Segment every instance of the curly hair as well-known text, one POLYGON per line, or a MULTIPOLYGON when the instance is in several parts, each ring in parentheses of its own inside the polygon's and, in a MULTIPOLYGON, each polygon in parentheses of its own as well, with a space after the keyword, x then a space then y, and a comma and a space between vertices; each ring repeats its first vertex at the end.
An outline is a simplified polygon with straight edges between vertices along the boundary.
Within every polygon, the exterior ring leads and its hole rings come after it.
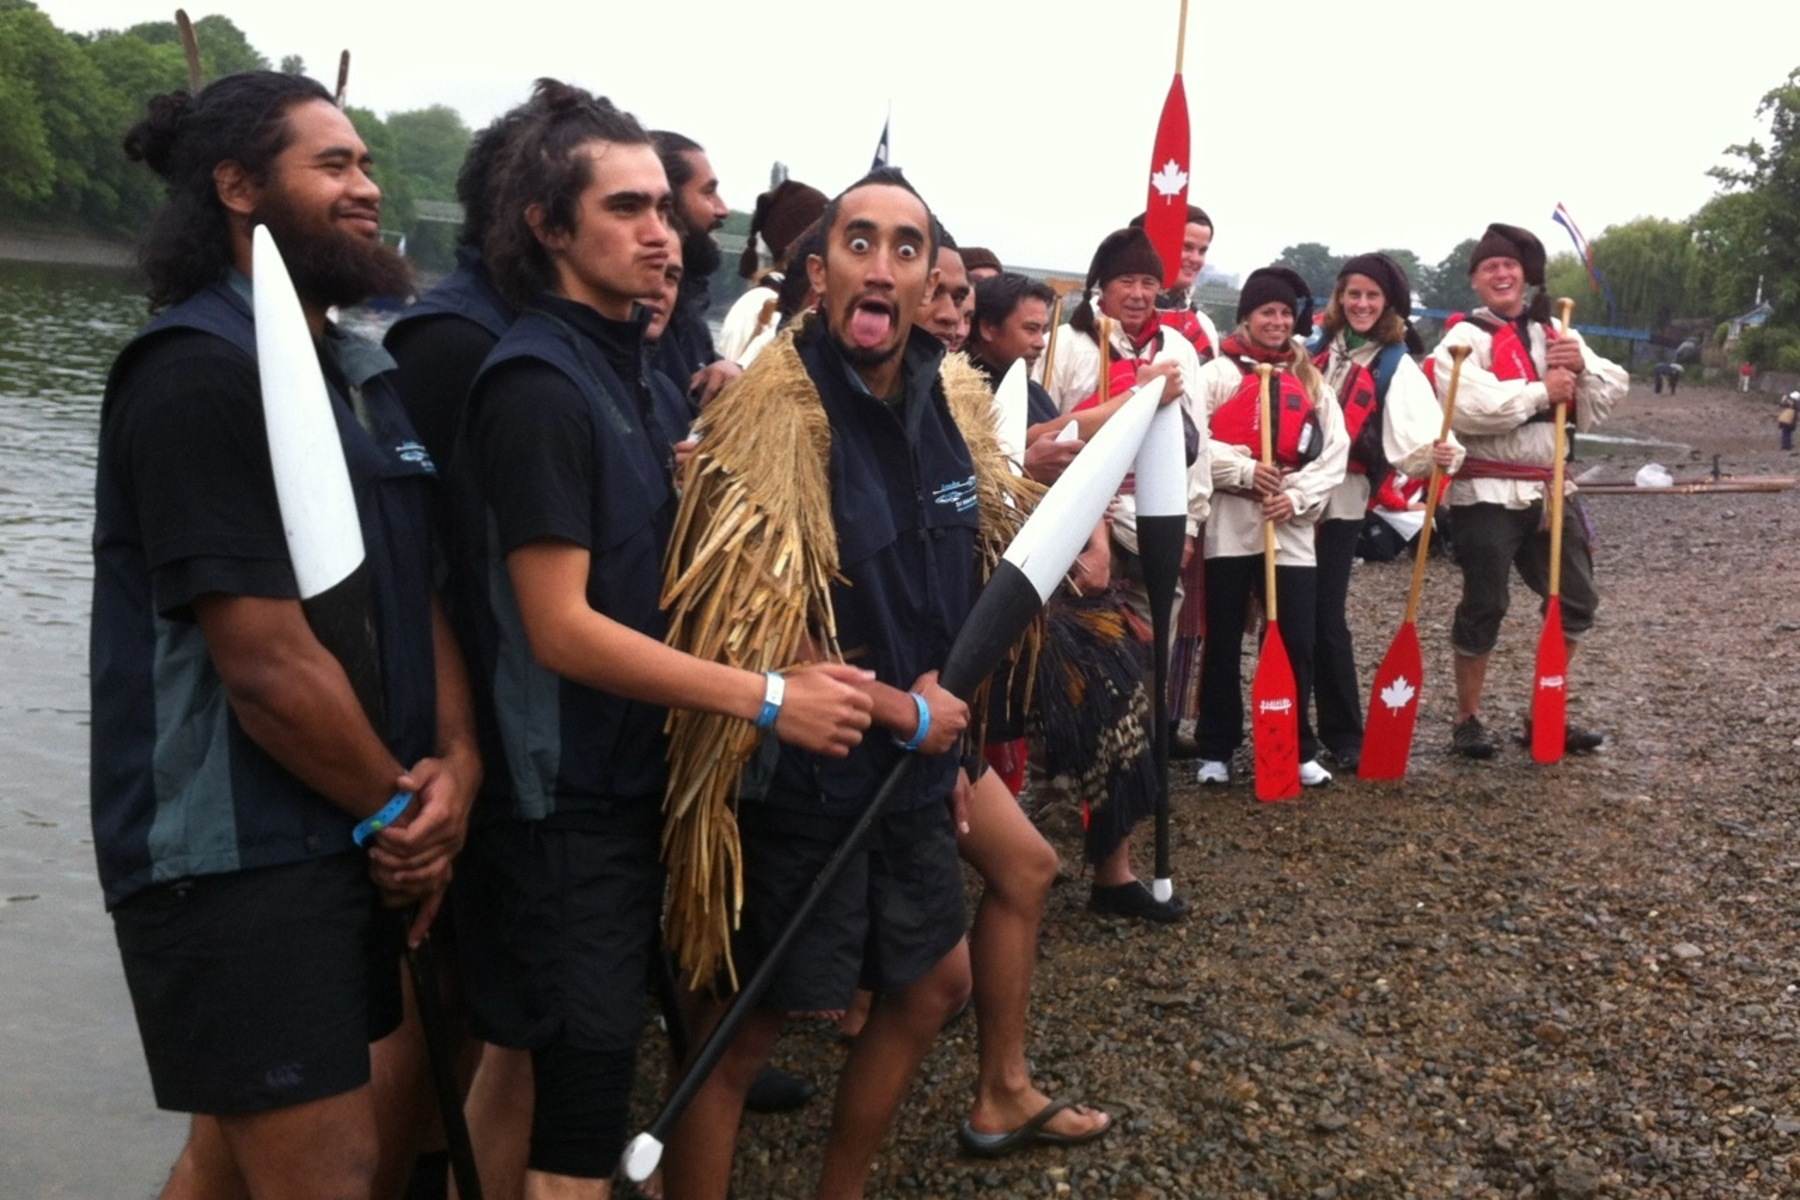
POLYGON ((123 146, 128 159, 144 163, 167 183, 168 198, 152 219, 139 246, 139 263, 148 280, 148 295, 153 311, 176 303, 224 277, 233 263, 228 214, 217 194, 213 171, 222 162, 236 162, 258 183, 266 182, 274 160, 292 141, 287 115, 296 104, 317 100, 333 104, 333 95, 313 79, 271 71, 250 71, 221 77, 196 95, 180 90, 151 98, 145 115, 125 136, 123 146))
POLYGON ((593 157, 578 151, 592 140, 627 145, 650 145, 652 140, 634 116, 576 86, 540 77, 519 123, 495 161, 488 197, 489 217, 481 248, 499 289, 513 302, 523 307, 556 283, 556 271, 550 255, 540 240, 540 233, 573 233, 579 224, 579 199, 593 179, 593 157), (543 215, 535 232, 526 215, 535 205, 543 215))

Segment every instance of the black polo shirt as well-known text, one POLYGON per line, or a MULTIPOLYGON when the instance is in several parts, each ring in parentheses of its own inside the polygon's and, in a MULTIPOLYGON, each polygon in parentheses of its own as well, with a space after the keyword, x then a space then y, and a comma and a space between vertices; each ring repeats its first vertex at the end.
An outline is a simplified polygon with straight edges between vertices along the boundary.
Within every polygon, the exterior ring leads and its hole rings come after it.
MULTIPOLYGON (((880 681, 907 690, 920 674, 940 668, 979 591, 978 539, 979 523, 972 459, 949 410, 938 373, 945 351, 935 338, 916 328, 905 348, 900 392, 891 404, 868 393, 819 319, 800 333, 796 347, 824 405, 831 431, 829 478, 842 577, 832 590, 840 648, 847 661, 875 671, 880 681)), ((871 799, 890 768, 904 754, 884 732, 874 731, 846 759, 828 759, 783 746, 766 802, 782 807, 838 813, 856 812, 871 799)), ((892 806, 897 811, 944 800, 953 785, 958 755, 950 752, 927 760, 892 806)))
POLYGON ((662 639, 667 624, 659 604, 663 561, 675 514, 672 445, 686 434, 686 414, 658 402, 646 368, 641 319, 613 322, 583 304, 546 294, 516 319, 483 367, 470 394, 462 452, 454 477, 459 535, 458 588, 473 633, 478 717, 488 767, 481 809, 484 818, 540 819, 556 814, 603 811, 620 800, 659 802, 666 782, 665 710, 560 678, 535 662, 505 562, 509 552, 536 541, 566 542, 591 552, 586 600, 596 611, 651 638, 662 639))

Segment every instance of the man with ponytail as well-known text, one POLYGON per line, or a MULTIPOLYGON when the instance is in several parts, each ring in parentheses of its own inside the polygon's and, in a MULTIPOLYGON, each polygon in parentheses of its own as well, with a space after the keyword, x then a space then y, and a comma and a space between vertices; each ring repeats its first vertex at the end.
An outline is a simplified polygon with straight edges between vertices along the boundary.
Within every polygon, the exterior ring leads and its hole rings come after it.
POLYGON ((124 145, 168 183, 168 199, 148 229, 141 254, 155 316, 117 358, 107 383, 98 449, 92 642, 92 811, 95 848, 159 1107, 195 1114, 190 1134, 164 1196, 244 1194, 323 1198, 393 1194, 403 1162, 379 1168, 381 1125, 400 1110, 371 1091, 371 1045, 400 1022, 400 923, 382 904, 420 905, 410 936, 421 937, 438 907, 481 774, 461 661, 434 597, 429 509, 434 470, 394 389, 392 359, 334 326, 326 310, 408 290, 405 262, 379 244, 380 199, 367 149, 326 89, 304 77, 261 71, 225 76, 198 93, 158 96, 124 145), (347 460, 376 608, 385 728, 375 729, 338 659, 316 638, 298 599, 263 423, 250 278, 252 231, 261 223, 275 236, 314 338, 347 460), (405 803, 397 822, 368 839, 369 817, 405 803))
MULTIPOLYGON (((1466 316, 1454 315, 1428 365, 1441 399, 1451 377, 1450 347, 1463 344, 1472 350, 1462 369, 1452 427, 1467 448, 1467 458, 1449 493, 1464 587, 1450 633, 1455 656, 1457 709, 1451 747, 1460 756, 1489 759, 1498 747, 1479 716, 1487 667, 1508 607, 1508 580, 1514 564, 1526 584, 1541 595, 1547 592, 1550 538, 1545 500, 1557 443, 1552 423, 1556 404, 1565 402, 1574 428, 1584 433, 1602 424, 1630 388, 1626 371, 1596 354, 1574 330, 1558 330, 1549 321, 1544 246, 1530 231, 1497 222, 1489 225, 1470 255, 1470 281, 1482 305, 1466 316)), ((1571 652, 1593 623, 1598 601, 1585 516, 1577 503, 1564 507, 1561 591, 1563 628, 1571 652)), ((1568 752, 1592 751, 1602 745, 1603 735, 1570 723, 1565 742, 1568 752)))

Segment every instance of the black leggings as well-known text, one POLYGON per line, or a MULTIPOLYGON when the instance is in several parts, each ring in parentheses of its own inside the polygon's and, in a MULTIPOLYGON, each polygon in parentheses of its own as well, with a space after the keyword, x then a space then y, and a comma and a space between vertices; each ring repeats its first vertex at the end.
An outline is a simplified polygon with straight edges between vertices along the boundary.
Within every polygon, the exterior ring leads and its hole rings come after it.
POLYGON ((1314 660, 1318 740, 1339 757, 1359 755, 1363 736, 1363 720, 1352 636, 1347 621, 1348 592, 1361 520, 1322 520, 1316 534, 1317 582, 1317 641, 1314 660))
MULTIPOLYGON (((1201 708, 1196 730, 1196 744, 1202 759, 1228 762, 1243 739, 1243 709, 1241 651, 1251 596, 1261 596, 1264 589, 1263 561, 1261 555, 1215 557, 1207 560, 1205 599, 1207 632, 1202 651, 1201 708)), ((1317 568, 1309 566, 1277 567, 1279 626, 1294 671, 1299 709, 1300 754, 1303 762, 1317 757, 1318 745, 1310 715, 1316 624, 1317 568)))

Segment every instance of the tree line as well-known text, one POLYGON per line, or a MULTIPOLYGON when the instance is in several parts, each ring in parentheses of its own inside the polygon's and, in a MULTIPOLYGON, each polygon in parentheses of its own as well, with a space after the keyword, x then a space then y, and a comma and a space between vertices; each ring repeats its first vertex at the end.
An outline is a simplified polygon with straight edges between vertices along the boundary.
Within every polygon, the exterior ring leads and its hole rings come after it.
MULTIPOLYGON (((1800 372, 1800 67, 1761 99, 1755 117, 1768 122, 1768 137, 1725 147, 1723 164, 1707 172, 1720 184, 1718 193, 1685 221, 1646 217, 1609 227, 1589 242, 1595 265, 1612 292, 1613 309, 1572 250, 1554 254, 1547 266, 1547 288, 1554 295, 1576 297, 1590 323, 1647 329, 1671 343, 1696 332, 1716 345, 1723 344, 1724 322, 1753 308, 1759 291, 1773 312, 1766 326, 1746 331, 1733 354, 1765 369, 1800 372)), ((1468 285, 1467 261, 1475 240, 1469 238, 1435 264, 1423 264, 1415 253, 1400 249, 1386 250, 1406 267, 1425 306, 1459 312, 1477 303, 1468 285)), ((1346 257, 1315 241, 1286 246, 1277 262, 1301 273, 1317 295, 1328 295, 1346 257)), ((1544 233, 1549 249, 1561 235, 1554 229, 1544 233)))
MULTIPOLYGON (((120 146, 125 131, 140 117, 150 96, 187 87, 186 65, 174 21, 146 22, 124 30, 66 33, 27 0, 0 0, 0 163, 0 223, 124 235, 142 229, 164 196, 161 181, 141 165, 127 161, 120 146)), ((346 110, 376 159, 376 177, 384 192, 383 223, 394 237, 407 236, 409 254, 430 266, 447 263, 454 240, 454 227, 417 221, 417 200, 454 200, 454 181, 472 133, 452 107, 437 105, 380 115, 352 104, 346 110)), ((211 14, 194 23, 205 79, 272 66, 229 18, 211 14)), ((307 69, 298 55, 283 56, 277 69, 302 75, 307 69)))

